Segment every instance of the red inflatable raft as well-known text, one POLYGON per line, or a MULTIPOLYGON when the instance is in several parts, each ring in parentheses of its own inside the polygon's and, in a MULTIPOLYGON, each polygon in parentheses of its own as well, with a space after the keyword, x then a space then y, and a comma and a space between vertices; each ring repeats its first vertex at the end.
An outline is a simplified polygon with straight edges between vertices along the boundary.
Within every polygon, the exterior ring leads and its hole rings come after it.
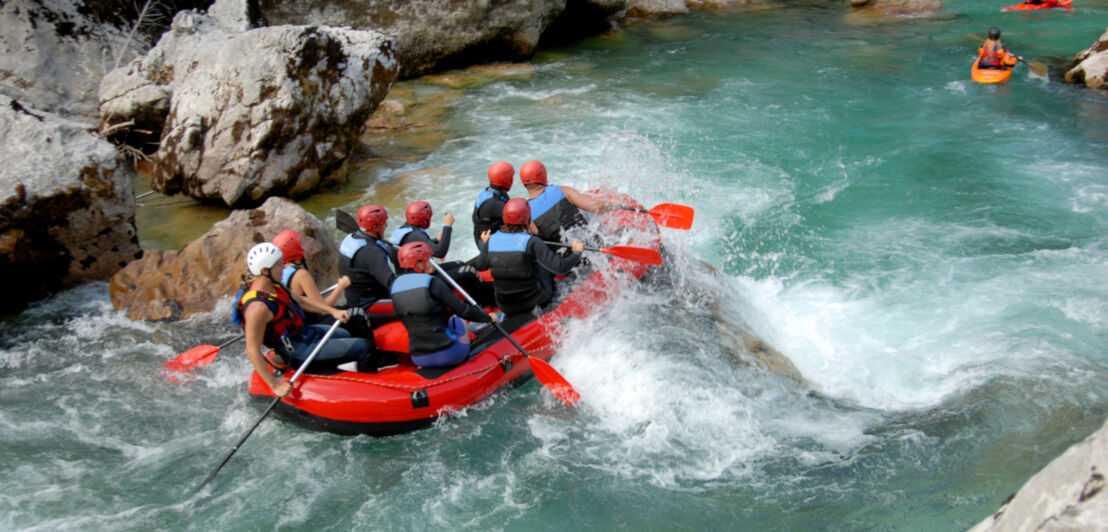
MULTIPOLYGON (((529 360, 491 326, 474 337, 471 357, 461 365, 451 368, 419 368, 404 364, 381 370, 375 374, 341 371, 330 374, 302 374, 289 397, 277 405, 275 414, 309 428, 343 434, 390 435, 428 426, 441 416, 473 404, 506 386, 523 382, 532 376, 529 360)), ((562 325, 569 319, 584 319, 596 313, 649 270, 648 265, 619 258, 588 254, 596 270, 576 284, 568 294, 540 318, 530 321, 511 334, 532 357, 548 361, 556 351, 562 325)), ((661 242, 657 225, 648 213, 617 209, 602 216, 603 234, 628 234, 632 245, 660 250, 661 242)), ((395 322, 378 328, 375 334, 380 350, 406 350, 407 340, 402 324, 395 322)), ((275 396, 257 373, 252 373, 247 390, 259 404, 269 404, 275 396)), ((389 312, 392 306, 388 304, 374 308, 370 312, 389 312)), ((629 198, 620 198, 625 206, 642 207, 629 198)), ((288 370, 283 378, 287 379, 294 373, 288 370)))
POLYGON ((1054 2, 1045 2, 1040 4, 1024 3, 1002 7, 1002 11, 1012 11, 1035 10, 1056 8, 1060 8, 1073 11, 1071 5, 1073 0, 1058 0, 1054 2))

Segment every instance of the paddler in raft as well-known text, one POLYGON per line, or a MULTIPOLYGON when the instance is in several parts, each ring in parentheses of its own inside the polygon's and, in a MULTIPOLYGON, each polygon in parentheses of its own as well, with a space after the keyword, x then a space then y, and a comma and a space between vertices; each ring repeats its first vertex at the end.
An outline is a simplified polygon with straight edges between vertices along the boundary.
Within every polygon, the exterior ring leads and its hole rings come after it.
MULTIPOLYGON (((238 291, 232 310, 232 322, 244 328, 247 355, 257 373, 278 397, 286 397, 291 389, 289 383, 274 377, 261 352, 261 345, 269 347, 291 364, 304 360, 316 347, 326 334, 327 327, 320 325, 305 325, 301 306, 309 311, 330 315, 334 319, 345 323, 359 312, 342 310, 291 294, 281 283, 279 278, 283 261, 282 251, 272 243, 264 242, 251 247, 246 257, 247 269, 253 277, 238 291)), ((336 330, 317 355, 313 365, 319 363, 337 364, 354 361, 361 370, 372 364, 370 353, 362 339, 352 338, 345 330, 336 330)))
POLYGON ((581 210, 597 214, 619 208, 619 204, 609 202, 583 194, 568 186, 549 185, 545 166, 539 161, 533 160, 524 163, 520 169, 520 180, 527 190, 532 219, 538 238, 543 241, 562 242, 562 232, 574 227, 584 226, 588 223, 581 210))
POLYGON ((409 349, 413 363, 420 367, 449 367, 461 363, 468 357, 470 350, 470 339, 462 318, 472 321, 487 323, 494 321, 482 309, 461 300, 443 280, 432 275, 436 266, 430 262, 434 252, 429 244, 419 241, 403 245, 397 253, 401 271, 391 286, 391 296, 395 310, 408 333, 409 349))
MULTIPOLYGON (((303 299, 308 298, 327 306, 335 306, 347 287, 351 284, 349 277, 344 275, 339 278, 333 290, 325 296, 322 295, 312 273, 308 270, 304 259, 305 253, 300 241, 300 234, 294 230, 287 230, 280 232, 271 242, 281 250, 283 257, 284 265, 281 282, 293 294, 303 299)), ((328 321, 328 316, 308 311, 306 315, 306 322, 310 324, 323 323, 328 321)))
MULTIPOLYGON (((393 232, 389 239, 389 243, 398 248, 412 242, 423 242, 429 244, 434 258, 443 259, 449 251, 452 228, 455 218, 451 213, 446 213, 443 218, 444 226, 437 238, 433 238, 427 233, 433 213, 431 205, 425 201, 416 201, 409 204, 405 211, 406 223, 393 232)), ((457 282, 480 303, 489 305, 493 304, 491 286, 486 286, 474 268, 461 261, 442 262, 436 266, 441 268, 457 282)))
MULTIPOLYGON (((389 289, 395 277, 392 264, 395 260, 395 250, 382 238, 388 222, 387 210, 379 205, 372 204, 361 207, 357 212, 357 224, 359 230, 348 234, 339 245, 339 274, 349 277, 351 284, 345 294, 346 308, 367 309, 379 300, 389 298, 389 289)), ((392 363, 380 359, 381 355, 376 349, 372 328, 396 319, 394 315, 370 315, 366 322, 347 327, 353 335, 365 339, 374 355, 374 360, 379 367, 392 363)))
POLYGON ((565 275, 581 260, 584 245, 578 241, 572 242, 572 252, 566 257, 557 256, 541 239, 530 232, 532 227, 531 208, 528 202, 522 198, 512 198, 505 205, 503 212, 503 223, 497 232, 486 231, 482 233, 482 242, 479 255, 473 265, 480 270, 489 269, 494 279, 493 283, 496 305, 506 316, 502 321, 505 329, 510 332, 542 313, 541 307, 550 301, 554 293, 554 275, 565 275))
POLYGON ((489 185, 480 192, 474 204, 474 209, 472 217, 475 242, 479 248, 482 242, 481 234, 487 230, 496 231, 503 222, 502 214, 505 203, 510 199, 508 192, 513 184, 514 170, 511 164, 504 161, 499 161, 491 164, 487 171, 489 185))
POLYGON ((978 47, 979 58, 978 63, 978 69, 1006 69, 1014 66, 1024 58, 1013 55, 1005 48, 1000 39, 1001 32, 999 28, 994 26, 988 30, 986 41, 978 47))
POLYGON ((389 238, 389 242, 398 247, 410 242, 421 241, 429 244, 435 258, 442 259, 448 254, 452 233, 452 226, 455 220, 453 213, 446 213, 443 218, 443 227, 437 238, 433 238, 427 233, 433 214, 433 209, 427 201, 416 201, 409 204, 405 211, 405 223, 396 229, 389 238))

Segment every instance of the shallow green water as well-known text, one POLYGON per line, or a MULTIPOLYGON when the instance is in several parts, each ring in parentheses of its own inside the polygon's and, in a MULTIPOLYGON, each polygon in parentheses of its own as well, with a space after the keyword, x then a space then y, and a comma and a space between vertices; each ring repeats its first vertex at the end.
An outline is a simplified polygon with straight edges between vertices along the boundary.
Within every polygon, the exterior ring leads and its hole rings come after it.
MULTIPOLYGON (((322 214, 330 202, 358 203, 385 197, 397 207, 418 198, 460 215, 452 259, 473 254, 467 217, 487 165, 496 160, 544 160, 554 181, 584 189, 613 186, 647 203, 680 202, 698 210, 692 232, 666 231, 669 267, 593 321, 573 323, 553 364, 584 396, 580 408, 567 411, 532 381, 422 431, 384 439, 338 437, 268 420, 221 472, 207 497, 189 498, 193 489, 259 414, 246 400, 246 359, 231 350, 185 385, 169 385, 160 378, 161 363, 197 343, 218 343, 234 334, 220 313, 177 324, 132 323, 111 310, 103 284, 62 294, 4 322, 0 345, 0 529, 62 529, 709 529, 960 530, 984 518, 1049 460, 1099 427, 1108 415, 1108 287, 1107 99, 1090 91, 1030 77, 1025 65, 1003 86, 981 86, 968 79, 978 35, 999 24, 1009 47, 1029 60, 1046 61, 1057 79, 1063 60, 1092 43, 1108 24, 1106 2, 1082 2, 1076 12, 999 13, 999 4, 962 1, 937 16, 878 26, 849 24, 841 5, 796 2, 767 10, 703 13, 635 25, 618 34, 539 54, 533 75, 466 90, 449 108, 447 141, 423 158, 364 167, 347 188, 309 203, 322 214), (795 366, 798 379, 770 369, 736 339, 741 331, 762 339, 795 366)), ((444 90, 412 81, 407 87, 422 93, 444 90)))

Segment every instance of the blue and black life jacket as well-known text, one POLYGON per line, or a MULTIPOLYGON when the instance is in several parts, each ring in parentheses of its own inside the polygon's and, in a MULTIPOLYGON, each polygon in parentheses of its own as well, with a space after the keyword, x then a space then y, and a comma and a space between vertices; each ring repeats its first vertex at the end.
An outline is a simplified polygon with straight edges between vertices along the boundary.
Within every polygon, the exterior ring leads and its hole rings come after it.
POLYGON ((414 356, 430 354, 450 347, 456 340, 445 331, 452 312, 432 296, 429 290, 434 277, 425 273, 408 273, 398 276, 394 281, 390 291, 394 309, 408 332, 410 353, 414 356))
POLYGON ((353 262, 356 255, 360 253, 371 253, 378 252, 383 254, 386 264, 391 261, 388 247, 384 242, 359 232, 355 232, 346 236, 340 244, 339 249, 339 269, 340 275, 347 275, 352 282, 346 293, 347 303, 359 304, 389 297, 389 286, 383 286, 370 272, 353 269, 353 262), (369 247, 370 240, 374 243, 374 247, 369 247))
POLYGON ((538 230, 538 237, 545 241, 561 241, 561 229, 586 224, 586 220, 577 207, 572 204, 558 186, 546 186, 540 195, 528 200, 531 210, 531 218, 538 230))
POLYGON ((476 239, 480 238, 481 233, 487 230, 496 231, 503 222, 501 217, 481 216, 482 207, 490 200, 495 200, 502 204, 507 202, 510 199, 503 189, 498 187, 489 186, 482 190, 475 201, 472 219, 474 227, 474 235, 476 239))

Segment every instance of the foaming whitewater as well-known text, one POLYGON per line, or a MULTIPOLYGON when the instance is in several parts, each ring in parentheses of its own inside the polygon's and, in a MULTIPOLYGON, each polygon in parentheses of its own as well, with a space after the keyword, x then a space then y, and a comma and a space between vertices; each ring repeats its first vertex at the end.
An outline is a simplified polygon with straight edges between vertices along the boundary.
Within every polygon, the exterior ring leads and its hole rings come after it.
MULTIPOLYGON (((415 529, 419 528, 510 529, 965 529, 985 517, 1044 464, 1100 426, 1108 412, 1108 287, 1108 189, 1104 184, 1104 100, 1055 82, 1027 79, 1022 66, 1004 87, 986 87, 967 81, 977 34, 994 23, 996 8, 953 1, 944 9, 961 15, 879 27, 844 23, 845 7, 787 5, 765 10, 702 13, 633 25, 620 33, 538 57, 531 73, 444 95, 439 146, 430 153, 357 168, 351 181, 370 185, 334 196, 388 204, 395 217, 413 199, 432 202, 434 233, 446 211, 458 216, 449 259, 467 260, 476 253, 469 213, 491 162, 542 160, 555 184, 625 193, 647 206, 677 202, 697 209, 691 231, 662 229, 665 262, 589 320, 568 320, 552 363, 583 396, 577 408, 567 408, 534 380, 446 416, 426 430, 380 439, 316 433, 275 419, 264 422, 201 495, 195 487, 260 415, 245 390, 251 368, 238 343, 179 383, 164 379, 161 363, 198 344, 219 344, 239 333, 227 320, 225 300, 213 312, 176 323, 132 322, 112 308, 104 282, 59 294, 3 321, 0 343, 0 530, 415 529)), ((1005 42, 1027 58, 1067 57, 1104 30, 1097 16, 1006 17, 1005 42)), ((416 79, 412 93, 448 92, 416 79)), ((629 243, 625 233, 603 244, 629 243)))

